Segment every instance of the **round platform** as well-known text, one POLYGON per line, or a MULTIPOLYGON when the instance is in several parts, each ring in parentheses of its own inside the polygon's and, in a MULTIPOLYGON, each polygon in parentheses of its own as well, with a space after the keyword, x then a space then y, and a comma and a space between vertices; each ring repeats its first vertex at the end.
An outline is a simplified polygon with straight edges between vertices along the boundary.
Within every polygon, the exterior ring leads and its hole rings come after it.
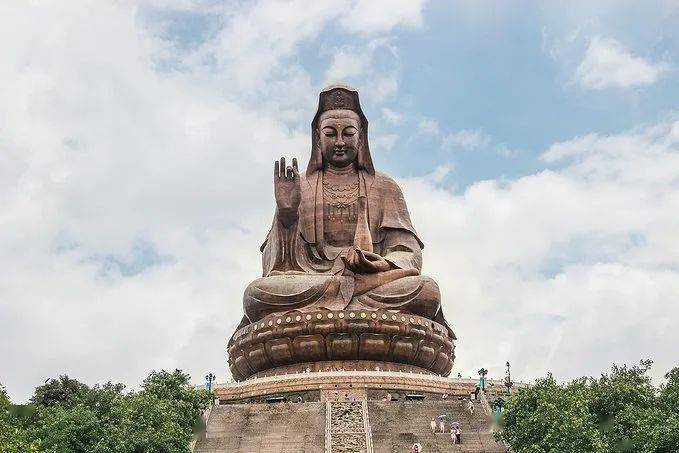
POLYGON ((293 311, 269 316, 256 323, 241 328, 233 336, 228 347, 228 360, 232 375, 238 381, 262 375, 268 370, 279 369, 283 372, 303 371, 308 368, 322 366, 321 370, 359 369, 374 370, 375 368, 408 371, 419 369, 438 375, 445 376, 449 374, 454 361, 454 344, 445 327, 429 319, 415 315, 384 310, 347 310, 339 311, 320 310, 307 312, 293 311))
MULTIPOLYGON (((448 394, 452 396, 468 396, 478 384, 478 379, 468 378, 454 378, 410 372, 378 371, 331 371, 329 372, 308 372, 252 378, 239 382, 214 384, 213 389, 214 394, 222 403, 245 402, 273 395, 279 396, 289 394, 307 393, 306 401, 323 399, 322 392, 330 395, 339 388, 344 392, 353 390, 368 391, 373 397, 381 391, 404 392, 421 392, 429 394, 448 394), (320 391, 321 395, 314 398, 308 398, 310 393, 320 391)), ((502 389, 502 381, 487 380, 487 386, 502 389)))

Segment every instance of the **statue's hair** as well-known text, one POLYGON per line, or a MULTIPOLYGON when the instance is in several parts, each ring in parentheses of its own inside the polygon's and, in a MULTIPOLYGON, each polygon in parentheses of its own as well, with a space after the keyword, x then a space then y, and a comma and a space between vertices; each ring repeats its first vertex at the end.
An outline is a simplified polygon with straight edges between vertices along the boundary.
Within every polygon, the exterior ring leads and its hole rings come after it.
POLYGON ((358 114, 361 125, 361 130, 359 136, 357 155, 357 165, 359 169, 363 169, 371 174, 375 173, 370 153, 368 141, 368 122, 360 106, 358 92, 353 88, 347 85, 338 84, 328 86, 320 92, 318 109, 311 123, 312 145, 310 160, 306 170, 306 174, 310 175, 316 171, 322 170, 323 166, 323 158, 320 147, 320 132, 318 127, 321 115, 326 111, 335 110, 350 110, 358 114))

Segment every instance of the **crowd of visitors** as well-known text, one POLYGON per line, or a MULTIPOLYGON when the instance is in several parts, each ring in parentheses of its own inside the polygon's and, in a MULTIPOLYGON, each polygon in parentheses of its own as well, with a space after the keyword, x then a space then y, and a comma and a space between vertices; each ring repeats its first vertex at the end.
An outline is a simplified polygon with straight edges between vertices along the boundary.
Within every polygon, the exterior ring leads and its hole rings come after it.
MULTIPOLYGON (((432 434, 443 433, 449 433, 453 444, 461 444, 461 429, 458 422, 451 422, 449 430, 447 429, 445 419, 446 415, 442 415, 430 419, 430 427, 432 434)), ((468 412, 470 417, 473 417, 475 408, 474 400, 478 400, 478 395, 481 389, 477 387, 474 392, 471 393, 469 399, 458 397, 463 403, 466 399, 464 406, 468 412)), ((441 397, 442 400, 447 400, 449 395, 445 392, 441 397)), ((413 447, 413 451, 421 452, 421 445, 419 450, 415 450, 416 444, 413 447)))
MULTIPOLYGON (((445 421, 443 415, 438 417, 438 424, 436 418, 432 418, 430 422, 430 426, 432 434, 441 433, 447 433, 445 421)), ((460 427, 458 423, 451 423, 450 429, 450 433, 451 439, 455 445, 461 443, 461 431, 460 427)))

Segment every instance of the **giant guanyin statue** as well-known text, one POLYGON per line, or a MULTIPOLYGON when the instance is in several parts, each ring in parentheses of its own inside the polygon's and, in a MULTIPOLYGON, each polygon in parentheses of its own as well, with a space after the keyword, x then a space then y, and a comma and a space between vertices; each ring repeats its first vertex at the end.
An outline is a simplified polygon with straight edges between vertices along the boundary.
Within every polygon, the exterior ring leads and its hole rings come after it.
POLYGON ((423 244, 414 228, 401 190, 394 180, 374 170, 368 142, 368 122, 361 109, 357 91, 345 85, 333 85, 320 92, 318 109, 313 119, 311 156, 305 172, 300 173, 295 158, 287 166, 284 157, 274 163, 273 177, 276 208, 272 226, 262 247, 263 276, 250 284, 245 291, 243 301, 244 318, 229 344, 229 359, 233 376, 240 379, 275 368, 281 370, 342 368, 383 369, 416 367, 447 375, 452 365, 454 335, 442 314, 439 288, 435 281, 421 274, 423 244))

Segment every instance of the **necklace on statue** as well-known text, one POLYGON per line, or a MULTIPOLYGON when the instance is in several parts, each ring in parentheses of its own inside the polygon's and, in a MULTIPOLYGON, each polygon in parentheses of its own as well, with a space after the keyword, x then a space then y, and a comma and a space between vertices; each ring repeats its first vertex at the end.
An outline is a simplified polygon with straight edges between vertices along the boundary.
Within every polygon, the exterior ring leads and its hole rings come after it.
MULTIPOLYGON (((328 220, 342 222, 347 221, 355 221, 357 217, 357 212, 355 208, 355 204, 358 198, 359 190, 359 184, 357 180, 351 183, 345 184, 340 184, 323 179, 323 195, 327 208, 327 214, 328 220)), ((336 173, 331 171, 331 173, 338 174, 336 173)))

